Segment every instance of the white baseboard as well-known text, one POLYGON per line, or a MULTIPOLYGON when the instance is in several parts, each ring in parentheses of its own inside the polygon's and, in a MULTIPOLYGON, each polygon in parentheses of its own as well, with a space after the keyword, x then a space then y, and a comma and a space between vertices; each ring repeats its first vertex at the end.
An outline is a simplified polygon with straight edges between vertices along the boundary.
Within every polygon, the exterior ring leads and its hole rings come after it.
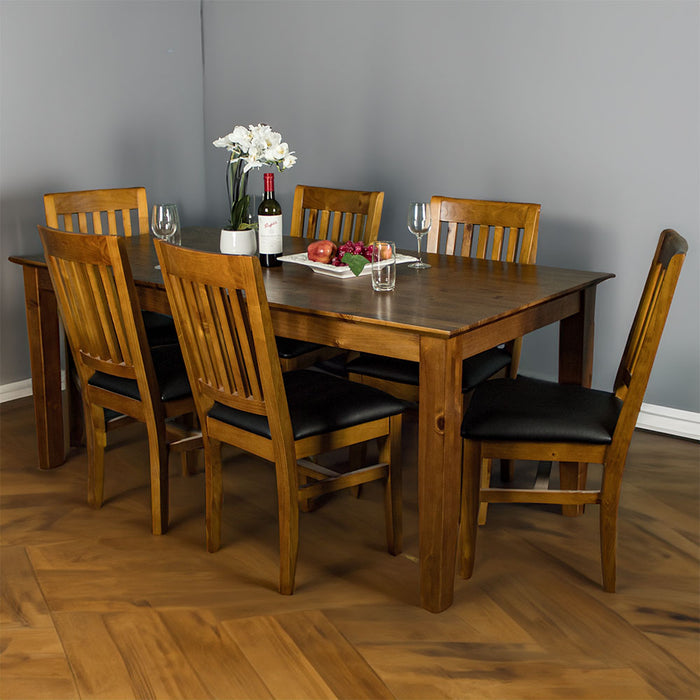
MULTIPOLYGON (((653 405, 644 403, 641 408, 636 425, 637 428, 685 438, 700 441, 700 414, 688 411, 653 405)), ((17 382, 0 386, 0 403, 26 397, 32 395, 31 378, 17 382)))
MULTIPOLYGON (((9 384, 0 385, 0 403, 2 403, 25 397, 32 395, 32 380, 30 379, 20 381, 9 384)), ((64 371, 61 371, 62 388, 65 388, 65 375, 64 371)))
POLYGON ((28 396, 32 394, 32 383, 31 379, 27 379, 21 381, 3 385, 0 386, 0 403, 10 401, 28 396))
POLYGON ((643 403, 637 420, 636 427, 642 429, 700 441, 700 413, 698 413, 643 403))

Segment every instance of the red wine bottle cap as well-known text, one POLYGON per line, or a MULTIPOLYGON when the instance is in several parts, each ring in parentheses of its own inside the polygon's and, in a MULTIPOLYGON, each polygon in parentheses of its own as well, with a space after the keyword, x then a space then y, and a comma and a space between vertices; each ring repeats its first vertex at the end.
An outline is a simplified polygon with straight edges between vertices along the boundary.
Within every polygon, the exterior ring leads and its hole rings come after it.
POLYGON ((274 192, 274 173, 264 173, 264 192, 274 192))

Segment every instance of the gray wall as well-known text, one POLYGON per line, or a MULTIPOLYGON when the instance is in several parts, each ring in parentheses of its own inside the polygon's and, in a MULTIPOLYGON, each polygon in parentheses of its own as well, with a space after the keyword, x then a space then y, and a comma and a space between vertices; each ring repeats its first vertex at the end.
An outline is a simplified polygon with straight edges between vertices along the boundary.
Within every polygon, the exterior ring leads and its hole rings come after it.
MULTIPOLYGON (((382 234, 414 247, 404 222, 407 202, 434 194, 541 202, 539 261, 544 264, 613 271, 618 277, 599 288, 594 385, 607 389, 611 383, 659 231, 672 226, 688 237, 691 249, 646 397, 647 403, 700 412, 699 230, 700 148, 699 4, 695 2, 553 2, 549 0, 485 2, 270 2, 204 2, 199 2, 2 3, 2 125, 0 166, 2 327, 24 328, 20 274, 4 262, 9 254, 39 250, 34 227, 42 217, 41 194, 52 190, 144 183, 151 199, 166 198, 180 202, 184 220, 220 224, 226 215, 222 152, 210 144, 237 124, 267 122, 282 133, 300 159, 293 169, 277 176, 277 192, 288 212, 296 183, 385 190, 382 234), (154 98, 153 87, 160 81, 174 89, 164 102, 154 98), (120 95, 108 97, 107 81, 118 83, 120 95), (155 32, 161 23, 169 30, 161 38, 155 32), (87 82, 101 99, 85 94, 87 82), (204 50, 203 83, 200 31, 204 50)), ((522 370, 551 377, 556 368, 556 331, 548 328, 527 338, 522 370)), ((24 337, 4 334, 0 384, 29 376, 24 337)))
MULTIPOLYGON (((618 277, 599 288, 594 385, 610 388, 658 235, 664 227, 675 227, 689 239, 691 251, 647 393, 647 403, 700 411, 700 338, 699 321, 700 177, 698 31, 700 14, 698 2, 553 2, 548 0, 484 2, 204 2, 205 91, 205 139, 208 143, 238 123, 268 122, 286 138, 300 161, 275 181, 288 211, 295 183, 385 190, 382 235, 415 247, 404 223, 408 201, 437 194, 542 203, 538 261, 544 264, 615 272, 618 277)), ((549 377, 556 369, 556 331, 548 329, 526 339, 522 370, 549 377)), ((209 212, 225 210, 219 167, 222 154, 212 147, 205 151, 209 212)))
POLYGON ((47 192, 145 185, 150 202, 166 200, 178 202, 184 220, 198 221, 204 212, 203 97, 200 2, 113 2, 65 2, 61 0, 11 2, 0 0, 0 288, 0 385, 30 377, 21 269, 7 261, 9 255, 41 252, 36 225, 44 222, 42 195, 47 192))

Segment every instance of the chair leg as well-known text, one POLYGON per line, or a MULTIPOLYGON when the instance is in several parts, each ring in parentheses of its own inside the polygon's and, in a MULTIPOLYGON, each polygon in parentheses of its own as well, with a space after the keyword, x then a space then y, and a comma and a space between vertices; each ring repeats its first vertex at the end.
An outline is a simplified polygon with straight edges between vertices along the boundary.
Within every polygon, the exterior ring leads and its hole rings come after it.
POLYGON ((64 338, 65 358, 65 365, 67 410, 69 429, 69 442, 71 446, 82 446, 87 440, 86 432, 87 428, 84 413, 82 410, 82 398, 79 383, 79 379, 73 356, 66 338, 64 338))
POLYGON ((299 529, 298 478, 296 459, 292 448, 288 448, 276 463, 276 474, 278 505, 278 514, 280 549, 280 569, 279 592, 284 595, 291 595, 294 591, 296 566, 298 553, 299 529))
POLYGON ((513 481, 514 475, 514 461, 512 460, 500 459, 500 474, 501 480, 505 483, 509 483, 513 481))
POLYGON ((464 578, 470 578, 473 572, 477 530, 481 468, 481 452, 480 443, 476 441, 465 440, 463 444, 462 477, 460 524, 459 531, 459 565, 460 575, 464 578))
MULTIPOLYGON (((353 471, 360 468, 367 463, 367 450, 368 444, 365 442, 350 446, 349 451, 349 457, 350 467, 353 471)), ((359 498, 361 494, 362 484, 358 484, 349 488, 354 498, 359 498)))
MULTIPOLYGON (((481 488, 488 488, 490 484, 493 459, 481 459, 481 488)), ((487 502, 480 501, 479 506, 478 524, 481 526, 486 524, 488 506, 487 502)), ((503 466, 503 462, 501 462, 501 467, 503 466)))
POLYGON ((86 407, 84 413, 84 423, 86 428, 88 471, 88 504, 94 508, 100 508, 103 502, 104 494, 104 461, 107 438, 103 407, 92 404, 86 407))
MULTIPOLYGON (((319 503, 318 499, 308 498, 304 497, 304 492, 300 487, 316 481, 313 478, 298 471, 297 473, 298 483, 300 488, 298 500, 298 504, 300 511, 306 513, 311 512, 317 509, 319 503)), ((314 455, 305 458, 311 462, 317 463, 317 457, 314 455)))
MULTIPOLYGON (((198 460, 199 450, 185 450, 181 455, 182 476, 192 476, 197 474, 199 470, 198 460)), ((192 431, 197 426, 198 422, 196 413, 192 413, 182 417, 182 422, 184 426, 192 431)))
POLYGON ((167 532, 169 516, 169 483, 168 460, 169 453, 167 445, 166 433, 164 421, 148 420, 147 427, 149 450, 151 497, 152 531, 154 535, 160 535, 167 532))
MULTIPOLYGON (((560 476, 560 488, 563 490, 585 490, 587 477, 587 463, 565 462, 560 462, 559 466, 560 476)), ((584 505, 562 505, 562 514, 566 516, 573 517, 583 515, 585 507, 584 505)))
POLYGON ((221 543, 221 518, 223 495, 221 449, 221 441, 204 438, 205 469, 205 523, 207 551, 212 553, 219 550, 221 543))
POLYGON ((613 504, 603 501, 600 506, 600 538, 603 587, 605 591, 613 593, 616 589, 616 556, 617 534, 617 504, 613 504))
POLYGON ((402 477, 401 452, 401 414, 390 418, 390 431, 388 436, 379 442, 378 463, 389 463, 389 474, 385 483, 385 519, 387 543, 387 547, 390 554, 397 555, 402 551, 402 477))

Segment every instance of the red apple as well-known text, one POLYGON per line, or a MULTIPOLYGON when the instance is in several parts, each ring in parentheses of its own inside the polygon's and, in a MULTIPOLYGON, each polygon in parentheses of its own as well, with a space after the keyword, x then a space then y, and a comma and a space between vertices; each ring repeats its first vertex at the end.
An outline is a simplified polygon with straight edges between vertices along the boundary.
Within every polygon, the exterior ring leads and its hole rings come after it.
POLYGON ((337 246, 333 241, 325 240, 320 240, 312 242, 308 245, 307 250, 308 260, 317 262, 329 263, 337 251, 337 246))
MULTIPOLYGON (((390 258, 392 254, 392 249, 390 245, 384 245, 380 248, 380 259, 385 260, 390 258)), ((371 249, 376 244, 371 244, 369 251, 371 258, 371 249)))

